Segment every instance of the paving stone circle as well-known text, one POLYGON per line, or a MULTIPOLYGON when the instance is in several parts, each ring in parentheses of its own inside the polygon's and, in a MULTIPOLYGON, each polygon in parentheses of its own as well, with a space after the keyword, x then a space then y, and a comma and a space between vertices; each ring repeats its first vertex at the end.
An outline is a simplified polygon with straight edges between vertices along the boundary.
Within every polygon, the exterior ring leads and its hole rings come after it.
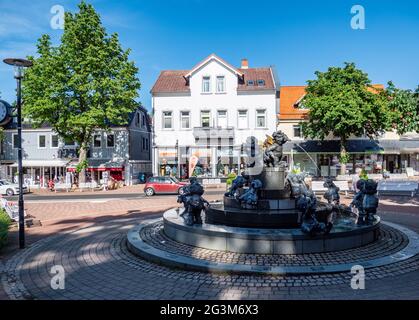
MULTIPOLYGON (((401 299, 419 299, 419 256, 386 266, 366 270, 366 290, 353 290, 350 286, 352 275, 348 272, 317 275, 302 275, 298 276, 219 274, 174 269, 152 263, 133 255, 127 248, 126 235, 129 230, 139 223, 138 219, 120 219, 112 221, 98 223, 94 226, 49 237, 35 243, 26 249, 19 252, 5 262, 1 274, 1 283, 9 298, 14 299, 337 299, 386 298, 401 299), (65 290, 55 290, 51 289, 51 267, 58 264, 65 268, 65 290)), ((380 255, 379 251, 394 252, 405 245, 405 237, 390 228, 385 228, 381 242, 347 256, 341 254, 334 258, 349 261, 356 261, 357 257, 380 255)), ((309 263, 327 261, 331 256, 323 257, 315 255, 301 258, 281 258, 283 263, 309 263)), ((237 256, 210 254, 208 259, 230 259, 240 264, 246 261, 237 256)), ((157 224, 149 234, 154 236, 155 241, 166 241, 157 224)), ((248 261, 274 263, 272 259, 258 255, 248 261)), ((188 250, 184 247, 173 246, 173 250, 188 250)))
POLYGON ((370 260, 379 257, 390 255, 399 251, 407 245, 408 241, 406 235, 391 227, 384 225, 381 226, 380 234, 378 240, 368 245, 362 247, 334 252, 303 254, 247 254, 230 252, 200 248, 193 246, 177 242, 168 237, 163 230, 163 222, 159 221, 148 225, 141 230, 139 235, 143 241, 151 246, 176 255, 187 256, 207 261, 220 263, 239 264, 266 266, 275 266, 279 265, 288 266, 308 266, 329 265, 347 263, 357 264, 357 262, 370 260))

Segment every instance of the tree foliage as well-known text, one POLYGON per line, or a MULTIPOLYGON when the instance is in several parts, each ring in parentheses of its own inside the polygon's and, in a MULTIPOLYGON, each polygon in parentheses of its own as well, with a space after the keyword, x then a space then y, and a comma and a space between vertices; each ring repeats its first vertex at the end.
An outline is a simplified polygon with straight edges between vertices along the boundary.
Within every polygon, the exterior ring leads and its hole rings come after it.
POLYGON ((398 88, 390 81, 384 93, 388 102, 389 111, 391 112, 391 127, 397 131, 397 133, 401 135, 413 131, 419 132, 419 85, 415 92, 398 88))
POLYGON ((82 1, 78 6, 79 12, 73 14, 66 11, 64 31, 59 46, 52 46, 49 35, 44 35, 38 40, 37 49, 39 57, 29 57, 34 63, 33 67, 28 69, 23 83, 24 115, 32 120, 35 125, 49 123, 62 138, 76 141, 80 145, 79 161, 84 162, 93 132, 98 129, 108 129, 111 124, 122 125, 128 122, 128 115, 139 105, 134 101, 138 96, 140 83, 136 75, 138 71, 137 67, 129 59, 130 50, 122 50, 117 34, 108 35, 102 24, 99 16, 92 6, 82 1))
POLYGON ((372 86, 367 74, 356 68, 355 63, 345 63, 344 67, 331 67, 325 72, 316 71, 317 79, 309 80, 305 96, 302 101, 302 104, 309 109, 307 121, 302 124, 304 135, 311 138, 323 140, 330 135, 340 138, 341 150, 341 163, 346 163, 348 159, 345 146, 346 141, 352 136, 359 136, 366 135, 369 137, 373 137, 385 131, 388 126, 390 114, 387 111, 387 103, 384 95, 379 94, 381 90, 372 86))

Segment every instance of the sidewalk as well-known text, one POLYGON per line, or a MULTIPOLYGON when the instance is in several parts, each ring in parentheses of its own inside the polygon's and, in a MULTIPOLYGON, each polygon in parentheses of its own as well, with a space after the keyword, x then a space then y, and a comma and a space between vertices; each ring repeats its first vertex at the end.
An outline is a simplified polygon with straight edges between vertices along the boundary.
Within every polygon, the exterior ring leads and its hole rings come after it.
POLYGON ((55 192, 45 188, 44 189, 38 188, 40 189, 31 189, 29 194, 38 195, 52 195, 57 194, 61 195, 80 194, 86 194, 84 195, 102 193, 110 194, 133 193, 143 193, 144 191, 144 184, 138 184, 136 185, 128 186, 124 186, 118 189, 104 191, 103 189, 91 190, 80 191, 78 190, 74 190, 67 192, 63 190, 62 192, 62 190, 55 192))

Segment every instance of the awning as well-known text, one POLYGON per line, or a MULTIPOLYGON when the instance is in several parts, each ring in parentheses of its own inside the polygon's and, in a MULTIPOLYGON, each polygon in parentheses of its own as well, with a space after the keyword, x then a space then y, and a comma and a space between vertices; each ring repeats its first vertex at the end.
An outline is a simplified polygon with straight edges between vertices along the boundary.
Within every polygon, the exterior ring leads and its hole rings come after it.
MULTIPOLYGON (((57 159, 55 160, 23 160, 22 162, 22 166, 25 167, 66 167, 69 162, 69 160, 65 160, 57 159)), ((11 167, 16 167, 18 166, 17 162, 11 165, 11 167)))
MULTIPOLYGON (((415 153, 419 153, 419 140, 380 140, 358 139, 350 140, 346 143, 346 149, 348 153, 361 153, 369 154, 373 153, 386 154, 415 153)), ((288 142, 283 147, 284 152, 290 154, 292 149, 294 153, 304 153, 339 154, 340 152, 340 144, 339 140, 327 140, 323 141, 317 140, 307 140, 309 141, 295 142, 288 142)))
MULTIPOLYGON (((88 166, 87 171, 123 171, 124 169, 124 161, 114 161, 108 160, 110 161, 94 159, 89 159, 88 162, 88 166)), ((67 171, 72 172, 74 172, 76 168, 77 164, 78 163, 72 163, 71 165, 67 167, 67 171)))

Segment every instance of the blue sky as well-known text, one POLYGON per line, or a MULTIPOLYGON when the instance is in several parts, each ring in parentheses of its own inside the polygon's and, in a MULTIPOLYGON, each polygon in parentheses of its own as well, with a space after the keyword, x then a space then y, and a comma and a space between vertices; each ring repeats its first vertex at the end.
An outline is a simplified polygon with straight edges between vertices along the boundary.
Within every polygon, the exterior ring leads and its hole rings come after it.
MULTIPOLYGON (((278 0, 274 1, 164 0, 155 1, 135 0, 116 1, 104 0, 90 0, 100 14, 108 33, 118 32, 123 48, 132 48, 131 58, 140 69, 139 75, 142 85, 140 100, 145 107, 150 108, 151 99, 149 92, 160 71, 164 69, 189 69, 209 54, 214 52, 232 64, 239 66, 241 58, 248 58, 250 67, 274 65, 283 85, 304 85, 307 79, 312 79, 316 70, 326 70, 328 66, 342 65, 344 61, 354 62, 369 75, 373 83, 385 83, 391 79, 398 87, 414 89, 419 83, 419 1, 414 0, 398 1, 382 0, 286 1, 278 0), (351 6, 361 4, 365 9, 366 30, 353 30, 350 25, 351 17, 351 6)), ((57 44, 63 31, 50 28, 50 21, 53 15, 50 11, 53 5, 61 5, 67 10, 74 11, 79 0, 27 0, 11 1, 0 0, 0 58, 34 55, 36 40, 44 33, 49 33, 57 44)), ((0 62, 0 86, 1 98, 11 102, 15 99, 13 72, 9 67, 0 62)))

